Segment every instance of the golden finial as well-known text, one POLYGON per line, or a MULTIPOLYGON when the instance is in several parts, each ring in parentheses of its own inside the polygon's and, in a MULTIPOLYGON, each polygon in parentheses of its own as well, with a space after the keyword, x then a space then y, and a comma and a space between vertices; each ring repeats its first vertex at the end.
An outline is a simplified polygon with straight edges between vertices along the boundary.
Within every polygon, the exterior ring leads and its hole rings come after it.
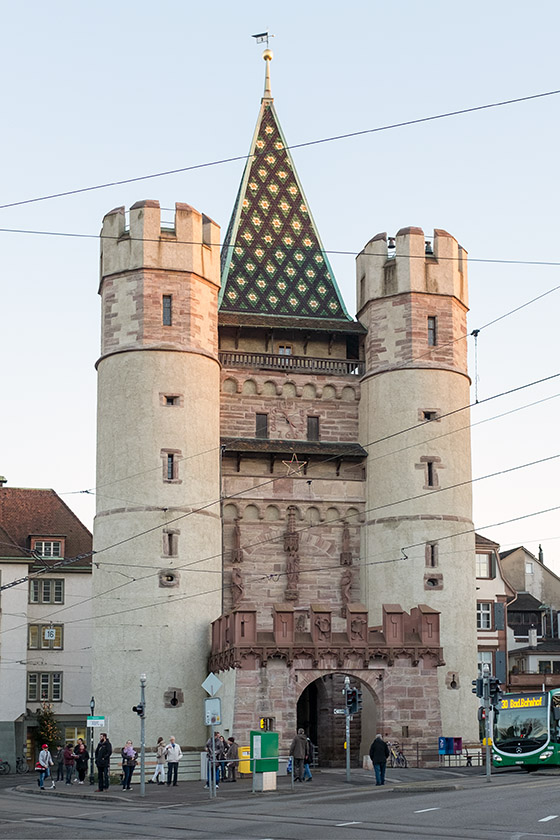
POLYGON ((267 48, 263 53, 263 58, 266 64, 265 81, 264 93, 263 98, 266 99, 272 99, 271 89, 270 74, 270 63, 273 58, 273 51, 267 48))

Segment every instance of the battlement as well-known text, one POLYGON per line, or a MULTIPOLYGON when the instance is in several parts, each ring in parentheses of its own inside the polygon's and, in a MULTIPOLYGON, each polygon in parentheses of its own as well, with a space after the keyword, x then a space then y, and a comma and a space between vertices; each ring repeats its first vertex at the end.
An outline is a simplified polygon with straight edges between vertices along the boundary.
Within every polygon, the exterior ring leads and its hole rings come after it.
POLYGON ((159 201, 145 200, 135 203, 130 209, 130 220, 127 228, 124 207, 115 208, 104 217, 101 232, 101 260, 100 267, 101 281, 107 276, 139 269, 157 269, 192 272, 219 287, 220 283, 220 227, 212 220, 187 204, 175 203, 174 227, 162 227, 159 201))
POLYGON ((405 227, 398 231, 397 236, 388 238, 385 232, 378 234, 371 239, 356 258, 358 311, 362 309, 368 300, 410 292, 419 292, 454 296, 468 307, 467 274, 467 252, 460 246, 455 238, 445 230, 435 229, 432 241, 427 240, 422 229, 418 227, 405 227))

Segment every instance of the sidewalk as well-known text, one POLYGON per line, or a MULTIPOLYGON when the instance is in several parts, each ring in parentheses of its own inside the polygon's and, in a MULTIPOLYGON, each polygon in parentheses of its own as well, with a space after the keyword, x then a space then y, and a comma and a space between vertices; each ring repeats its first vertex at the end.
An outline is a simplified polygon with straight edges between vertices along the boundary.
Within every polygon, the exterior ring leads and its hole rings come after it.
MULTIPOLYGON (((118 784, 111 785, 108 791, 97 792, 96 784, 70 785, 59 782, 54 790, 46 787, 43 792, 38 788, 36 777, 31 775, 10 777, 16 782, 15 791, 46 797, 52 796, 78 800, 89 800, 118 803, 147 804, 155 806, 168 806, 238 800, 253 796, 286 796, 341 795, 368 791, 375 796, 393 793, 405 793, 433 791, 448 791, 488 784, 481 768, 463 768, 455 770, 420 770, 413 768, 388 770, 385 787, 376 787, 374 773, 357 768, 352 770, 350 783, 346 782, 345 771, 340 769, 315 770, 312 781, 291 785, 291 777, 279 773, 277 790, 252 794, 252 777, 240 778, 237 783, 222 783, 218 789, 216 799, 212 800, 202 781, 189 781, 179 782, 177 787, 145 783, 145 796, 141 797, 139 775, 133 776, 132 790, 126 791, 118 784)), ((523 782, 529 778, 526 774, 498 773, 492 775, 492 783, 499 784, 523 782)))

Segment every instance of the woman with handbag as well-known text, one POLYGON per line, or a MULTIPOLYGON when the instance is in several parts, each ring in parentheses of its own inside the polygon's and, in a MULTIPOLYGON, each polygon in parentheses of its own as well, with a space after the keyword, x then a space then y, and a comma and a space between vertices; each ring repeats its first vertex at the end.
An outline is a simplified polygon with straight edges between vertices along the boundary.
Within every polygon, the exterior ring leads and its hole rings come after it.
POLYGON ((137 761, 137 752, 134 748, 131 740, 128 740, 121 752, 122 758, 123 778, 122 782, 123 790, 131 790, 131 780, 137 761))

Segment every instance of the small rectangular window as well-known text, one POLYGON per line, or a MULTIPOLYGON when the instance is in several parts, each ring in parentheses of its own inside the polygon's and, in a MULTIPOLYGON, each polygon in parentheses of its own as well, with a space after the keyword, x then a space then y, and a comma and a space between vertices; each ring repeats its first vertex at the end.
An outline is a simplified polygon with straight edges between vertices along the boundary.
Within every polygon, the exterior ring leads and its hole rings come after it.
POLYGON ((292 345, 291 345, 285 344, 287 345, 279 345, 278 350, 278 354, 288 356, 292 355, 292 345))
POLYGON ((41 578, 35 578, 30 581, 29 592, 29 603, 58 604, 64 604, 64 579, 45 579, 41 578))
POLYGON ((268 414, 260 413, 256 413, 256 437, 262 439, 268 438, 268 414))
POLYGON ((42 581, 43 594, 42 592, 42 603, 51 603, 52 599, 52 581, 47 579, 42 581))
POLYGON ((422 412, 423 418, 426 421, 432 421, 437 419, 437 412, 435 411, 429 411, 427 410, 422 412))
POLYGON ((27 699, 30 701, 36 701, 39 699, 38 692, 38 674, 33 673, 29 673, 27 677, 27 699))
POLYGON ((488 630, 492 629, 492 603, 477 603, 477 629, 482 630, 488 630))
POLYGON ((162 295, 162 321, 164 326, 172 326, 172 295, 162 295))
POLYGON ((40 649, 63 650, 63 625, 37 624, 30 624, 28 628, 28 649, 40 649))
POLYGON ((61 541, 55 540, 48 541, 44 540, 35 540, 33 543, 32 549, 42 557, 47 557, 49 558, 54 557, 58 558, 62 556, 61 548, 62 544, 61 541))
POLYGON ((313 416, 307 416, 307 439, 310 441, 319 441, 319 417, 313 416))
POLYGON ((38 701, 57 702, 62 701, 63 697, 62 692, 62 673, 58 672, 45 672, 41 673, 27 673, 27 697, 28 701, 38 701))
POLYGON ((426 461, 427 482, 427 486, 431 487, 435 486, 434 469, 434 463, 431 461, 426 461))
POLYGON ((438 565, 438 543, 426 543, 426 549, 425 554, 426 566, 430 568, 436 568, 438 565))
POLYGON ((175 477, 175 459, 173 454, 167 454, 167 479, 172 481, 175 477))
POLYGON ((177 396, 166 396, 165 399, 165 405, 168 406, 172 406, 179 405, 179 397, 177 396))
POLYGON ((437 316, 428 316, 427 320, 428 342, 428 346, 437 346, 437 316))

